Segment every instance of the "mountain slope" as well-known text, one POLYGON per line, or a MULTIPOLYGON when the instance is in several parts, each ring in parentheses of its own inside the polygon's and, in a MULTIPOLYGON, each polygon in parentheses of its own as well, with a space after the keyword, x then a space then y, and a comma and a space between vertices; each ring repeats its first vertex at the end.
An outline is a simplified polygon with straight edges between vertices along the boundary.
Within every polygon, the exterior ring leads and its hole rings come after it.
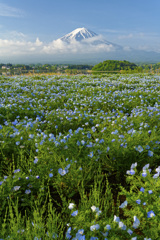
POLYGON ((83 27, 84 28, 78 28, 71 32, 67 34, 61 38, 59 38, 63 41, 69 42, 74 40, 78 41, 82 41, 82 40, 98 36, 97 34, 83 27))

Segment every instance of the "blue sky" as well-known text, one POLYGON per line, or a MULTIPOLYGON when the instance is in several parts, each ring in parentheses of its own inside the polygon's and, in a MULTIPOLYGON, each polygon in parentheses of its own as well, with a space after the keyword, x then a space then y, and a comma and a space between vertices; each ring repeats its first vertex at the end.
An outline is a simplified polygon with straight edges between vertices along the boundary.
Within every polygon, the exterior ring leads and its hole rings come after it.
POLYGON ((8 55, 7 50, 16 55, 16 51, 20 52, 24 45, 29 46, 32 51, 38 46, 46 45, 79 27, 84 27, 104 36, 109 41, 123 46, 124 47, 129 46, 137 49, 141 49, 149 51, 152 50, 160 52, 160 13, 159 15, 160 4, 160 0, 133 0, 135 1, 127 0, 83 0, 79 1, 73 0, 57 0, 29 0, 25 1, 19 0, 0 0, 0 46, 1 56, 5 55, 5 48, 8 55))

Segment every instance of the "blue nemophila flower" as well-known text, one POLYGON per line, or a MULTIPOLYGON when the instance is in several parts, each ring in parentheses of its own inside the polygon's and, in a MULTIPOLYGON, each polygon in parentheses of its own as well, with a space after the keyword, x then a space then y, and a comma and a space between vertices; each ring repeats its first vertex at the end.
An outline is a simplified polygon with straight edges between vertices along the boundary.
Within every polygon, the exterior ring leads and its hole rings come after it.
POLYGON ((94 206, 91 207, 91 208, 93 212, 97 212, 96 213, 97 218, 102 212, 100 211, 98 207, 94 206))
POLYGON ((114 216, 114 220, 112 221, 116 222, 120 222, 120 218, 115 215, 114 216))
POLYGON ((137 240, 137 237, 133 237, 133 238, 130 239, 132 240, 137 240))
POLYGON ((94 213, 97 209, 97 207, 96 206, 92 206, 91 208, 94 213))
POLYGON ((106 230, 111 230, 111 226, 108 224, 103 228, 106 230))
POLYGON ((135 203, 140 204, 141 202, 141 200, 139 199, 135 201, 137 202, 135 203))
POLYGON ((92 142, 88 142, 90 143, 85 146, 87 147, 93 147, 93 143, 92 142))
POLYGON ((71 215, 72 216, 77 216, 78 212, 78 210, 74 211, 71 215))
POLYGON ((153 156, 153 152, 149 150, 148 152, 148 156, 151 157, 153 156))
POLYGON ((51 173, 50 172, 49 177, 53 177, 53 174, 51 173))
POLYGON ((71 209, 72 209, 76 206, 75 205, 74 203, 70 203, 68 208, 71 209))
POLYGON ((69 233, 67 230, 66 235, 66 237, 67 239, 71 239, 72 235, 70 235, 71 230, 69 233))
MULTIPOLYGON (((97 217, 103 212, 100 210, 96 212, 96 217, 97 217)), ((99 209, 99 208, 98 207, 98 209, 99 209)))
POLYGON ((16 173, 20 172, 20 169, 16 169, 15 171, 14 169, 14 173, 16 173))
POLYGON ((140 223, 139 219, 135 216, 134 217, 133 228, 137 229, 136 228, 140 225, 140 223))
POLYGON ((127 200, 123 202, 119 207, 119 208, 123 208, 127 206, 128 203, 127 200))
POLYGON ((90 152, 88 156, 91 158, 94 156, 93 152, 94 151, 90 152))
POLYGON ((148 193, 151 194, 154 192, 151 190, 149 190, 148 193))
POLYGON ((68 173, 68 172, 69 171, 64 169, 64 171, 61 167, 60 169, 59 167, 58 172, 61 176, 63 176, 68 173))
POLYGON ((114 140, 116 139, 112 139, 112 142, 116 141, 114 140))
POLYGON ((130 229, 128 229, 127 231, 131 236, 133 233, 134 232, 130 229))
MULTIPOLYGON (((76 237, 72 238, 72 240, 85 240, 85 235, 81 236, 83 235, 80 233, 79 234, 79 230, 76 234, 76 237)), ((82 230, 83 230, 83 229, 82 228, 82 230)))
POLYGON ((85 143, 84 139, 83 141, 82 139, 81 144, 84 145, 85 143))
POLYGON ((103 143, 104 143, 104 139, 101 139, 99 142, 100 144, 103 143))
POLYGON ((17 141, 16 143, 17 147, 20 143, 20 141, 17 141))
POLYGON ((150 135, 152 131, 150 130, 148 130, 148 132, 150 135))
POLYGON ((91 134, 89 133, 87 133, 87 138, 91 138, 91 134))
POLYGON ((79 234, 83 235, 84 233, 84 229, 79 229, 78 232, 79 234))
POLYGON ((3 181, 0 181, 0 187, 2 185, 3 181))
POLYGON ((119 138, 124 138, 124 135, 119 135, 119 138))
POLYGON ((105 237, 109 236, 108 235, 108 232, 103 233, 102 231, 101 234, 105 237))
POLYGON ((96 130, 96 129, 97 128, 93 127, 91 128, 94 133, 96 130))
POLYGON ((142 174, 143 177, 146 177, 147 176, 147 172, 144 170, 142 174))
POLYGON ((25 194, 27 194, 31 193, 31 190, 27 190, 26 189, 25 194))
POLYGON ((34 134, 29 134, 29 138, 33 139, 34 138, 34 134))
POLYGON ((108 146, 106 150, 108 152, 110 149, 108 146))
POLYGON ((116 130, 110 133, 116 135, 118 132, 118 130, 116 130))
POLYGON ((147 218, 151 218, 155 216, 155 214, 152 210, 147 213, 147 218))
POLYGON ((86 239, 84 234, 83 236, 79 234, 76 234, 76 237, 72 239, 75 240, 85 240, 86 239))
POLYGON ((147 144, 146 149, 149 150, 150 148, 149 144, 148 146, 147 144))
POLYGON ((157 173, 160 173, 160 166, 157 166, 159 167, 155 169, 157 173))
POLYGON ((158 178, 160 174, 158 173, 156 174, 154 174, 153 177, 154 179, 158 178))
POLYGON ((139 146, 134 148, 140 153, 144 151, 143 150, 142 146, 138 145, 139 146))
POLYGON ((36 157, 35 156, 34 164, 36 164, 38 162, 38 158, 36 157))
POLYGON ((90 230, 93 231, 97 230, 101 227, 99 226, 101 225, 98 224, 90 226, 90 230))
POLYGON ((138 167, 137 166, 137 162, 136 162, 131 165, 131 169, 138 167))
POLYGON ((19 190, 21 186, 16 186, 12 189, 15 191, 18 191, 19 190))
POLYGON ((135 172, 132 168, 131 170, 127 170, 126 174, 130 175, 134 175, 135 173, 135 172))
POLYGON ((39 179, 40 178, 37 174, 36 178, 39 179))
POLYGON ((121 230, 126 230, 126 225, 124 225, 124 223, 120 221, 118 224, 119 224, 119 228, 123 229, 121 230))
POLYGON ((148 170, 149 166, 149 164, 147 164, 141 169, 144 170, 148 170))
MULTIPOLYGON (((68 164, 65 168, 65 170, 68 170, 70 168, 70 164, 68 164)), ((72 160, 69 161, 72 162, 72 160)))

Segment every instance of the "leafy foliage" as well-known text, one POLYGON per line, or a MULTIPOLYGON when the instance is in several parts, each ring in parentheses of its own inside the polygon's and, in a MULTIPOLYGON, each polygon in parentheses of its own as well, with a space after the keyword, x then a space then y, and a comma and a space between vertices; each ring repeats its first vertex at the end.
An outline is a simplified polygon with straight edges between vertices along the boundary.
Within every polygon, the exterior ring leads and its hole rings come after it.
POLYGON ((92 71, 109 71, 114 72, 123 70, 124 71, 132 71, 134 70, 138 72, 143 70, 135 64, 128 61, 109 60, 107 60, 105 61, 100 63, 96 65, 92 68, 92 71))

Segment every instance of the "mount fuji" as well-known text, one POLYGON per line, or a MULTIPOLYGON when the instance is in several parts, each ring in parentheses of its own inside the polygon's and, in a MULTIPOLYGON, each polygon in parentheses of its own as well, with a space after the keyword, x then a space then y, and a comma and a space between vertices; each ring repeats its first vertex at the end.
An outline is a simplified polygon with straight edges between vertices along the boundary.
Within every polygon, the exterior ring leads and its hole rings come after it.
POLYGON ((118 50, 118 49, 122 49, 122 47, 113 43, 110 42, 104 39, 103 38, 102 36, 95 33, 94 32, 87 29, 83 27, 84 28, 78 28, 62 37, 58 40, 62 40, 61 41, 69 44, 77 42, 78 44, 78 42, 83 44, 84 43, 89 43, 93 45, 97 45, 104 44, 111 47, 112 46, 118 50))

